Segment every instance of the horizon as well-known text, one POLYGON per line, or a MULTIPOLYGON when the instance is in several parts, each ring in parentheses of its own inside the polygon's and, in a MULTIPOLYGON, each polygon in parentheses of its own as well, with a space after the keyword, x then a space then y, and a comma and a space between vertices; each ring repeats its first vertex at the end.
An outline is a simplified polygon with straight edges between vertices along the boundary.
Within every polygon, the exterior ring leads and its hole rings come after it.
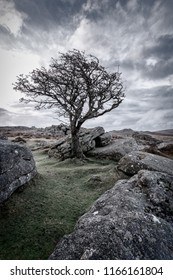
MULTIPOLYGON (((49 126, 43 127, 31 126, 15 125, 11 126, 9 125, 5 126, 7 125, 0 125, 0 129, 3 128, 20 128, 18 127, 22 128, 33 129, 31 128, 36 129, 45 129, 53 126, 57 126, 63 124, 61 123, 56 125, 54 124, 53 124, 49 126)), ((154 133, 155 132, 160 132, 173 131, 173 128, 167 128, 169 129, 157 130, 154 131, 142 130, 139 131, 137 129, 136 132, 148 132, 154 133)), ((105 132, 110 132, 115 131, 119 132, 120 131, 134 131, 135 133, 135 130, 131 129, 133 128, 125 128, 121 129, 114 129, 110 131, 106 131, 105 129, 105 132)), ((83 126, 80 128, 91 129, 95 127, 87 127, 83 126)))

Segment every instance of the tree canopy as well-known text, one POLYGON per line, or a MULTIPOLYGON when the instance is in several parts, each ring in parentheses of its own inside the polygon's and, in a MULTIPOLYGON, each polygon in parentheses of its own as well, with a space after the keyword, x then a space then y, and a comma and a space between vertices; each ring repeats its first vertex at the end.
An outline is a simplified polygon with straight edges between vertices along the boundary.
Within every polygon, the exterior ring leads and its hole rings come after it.
POLYGON ((20 91, 26 95, 19 101, 24 102, 35 102, 35 109, 48 108, 46 109, 57 108, 57 115, 68 119, 70 124, 72 140, 72 156, 80 157, 82 153, 80 150, 80 146, 78 134, 81 126, 87 120, 101 116, 119 106, 124 97, 123 85, 121 80, 121 76, 119 72, 110 73, 102 66, 101 66, 98 58, 92 55, 87 55, 83 52, 78 50, 73 50, 66 53, 60 53, 59 59, 52 59, 48 70, 44 67, 34 70, 26 76, 20 74, 17 78, 17 81, 14 85, 14 89, 20 91))

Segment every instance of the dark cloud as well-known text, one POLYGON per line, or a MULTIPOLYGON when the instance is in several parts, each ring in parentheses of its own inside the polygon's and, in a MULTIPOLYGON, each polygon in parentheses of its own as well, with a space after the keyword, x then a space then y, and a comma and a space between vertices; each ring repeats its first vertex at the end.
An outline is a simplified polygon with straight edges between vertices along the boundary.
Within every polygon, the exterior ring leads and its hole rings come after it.
POLYGON ((166 1, 162 1, 160 2, 162 6, 164 9, 163 17, 164 23, 165 28, 164 33, 167 33, 169 29, 171 34, 172 33, 173 19, 172 13, 173 9, 173 1, 171 0, 164 0, 166 1))
POLYGON ((151 79, 162 79, 167 77, 171 75, 173 75, 173 34, 166 34, 157 38, 157 40, 149 47, 145 47, 143 50, 142 57, 146 60, 146 64, 143 68, 143 74, 150 78, 151 79), (153 60, 153 63, 147 65, 147 59, 153 60))
MULTIPOLYGON (((39 52, 45 49, 51 49, 52 45, 60 45, 73 33, 79 22, 82 8, 84 3, 86 3, 86 0, 29 0, 12 0, 9 2, 14 4, 13 14, 15 8, 17 14, 22 20, 21 26, 16 34, 12 33, 9 27, 0 24, 0 35, 2 39, 0 43, 1 46, 6 49, 26 49, 30 50, 34 52, 39 52)), ((5 7, 7 14, 9 10, 8 5, 5 7)), ((14 22, 14 25, 17 25, 17 17, 14 22)), ((13 5, 9 8, 12 9, 13 5)), ((12 14, 9 16, 14 16, 12 14)))
POLYGON ((97 21, 102 20, 103 16, 108 15, 110 15, 110 13, 113 13, 117 21, 121 24, 123 24, 123 21, 127 19, 127 14, 131 16, 129 17, 134 21, 137 17, 138 12, 143 17, 146 19, 150 17, 152 12, 152 9, 156 2, 156 0, 145 1, 141 1, 137 0, 138 1, 120 0, 106 0, 108 1, 102 0, 94 0, 96 1, 88 0, 90 1, 86 1, 86 5, 84 10, 85 12, 85 16, 89 19, 95 21, 97 21))
POLYGON ((34 26, 38 29, 50 30, 56 23, 57 27, 59 25, 66 25, 70 23, 71 25, 73 18, 74 15, 79 13, 83 4, 86 1, 80 0, 48 0, 50 1, 44 0, 14 0, 15 6, 17 10, 26 14, 27 16, 26 21, 26 25, 34 26))
MULTIPOLYGON (((149 91, 151 104, 150 106, 158 108, 156 109, 164 110, 168 110, 172 109, 173 99, 173 87, 169 86, 163 86, 152 90, 151 88, 149 91)), ((172 121, 173 119, 173 111, 172 113, 172 121)))
POLYGON ((144 70, 144 75, 145 75, 150 79, 161 79, 166 78, 172 75, 173 75, 173 60, 169 61, 161 60, 154 65, 147 66, 144 70))
POLYGON ((165 60, 172 59, 173 55, 173 34, 167 34, 163 35, 158 38, 153 46, 149 47, 143 51, 144 57, 152 57, 156 58, 160 60, 165 60))

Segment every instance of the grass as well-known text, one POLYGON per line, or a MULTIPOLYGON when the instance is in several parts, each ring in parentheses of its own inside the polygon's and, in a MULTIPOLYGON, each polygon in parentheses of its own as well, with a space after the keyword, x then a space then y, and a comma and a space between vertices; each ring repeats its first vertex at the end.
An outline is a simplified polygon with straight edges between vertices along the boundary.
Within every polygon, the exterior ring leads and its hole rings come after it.
POLYGON ((50 159, 45 153, 38 151, 33 152, 36 161, 39 174, 29 183, 25 187, 21 188, 11 196, 11 198, 0 207, 0 259, 47 259, 52 252, 55 246, 62 236, 71 232, 78 218, 87 211, 91 205, 101 194, 114 185, 114 184, 121 175, 116 172, 115 163, 105 160, 101 162, 97 160, 91 159, 84 163, 73 160, 67 160, 63 162, 59 162, 55 159, 50 159))

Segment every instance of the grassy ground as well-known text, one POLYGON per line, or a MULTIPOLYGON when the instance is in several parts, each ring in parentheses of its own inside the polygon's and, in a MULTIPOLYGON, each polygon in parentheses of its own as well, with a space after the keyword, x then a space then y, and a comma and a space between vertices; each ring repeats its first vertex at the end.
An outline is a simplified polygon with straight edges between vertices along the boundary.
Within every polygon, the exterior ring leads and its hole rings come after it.
POLYGON ((55 159, 49 159, 46 154, 35 150, 34 155, 37 164, 37 168, 39 173, 35 179, 25 187, 14 193, 11 198, 0 207, 0 259, 47 259, 52 252, 56 244, 63 235, 71 232, 77 220, 102 193, 114 185, 121 174, 117 174, 115 163, 108 161, 101 162, 91 159, 84 164, 79 161, 67 160, 63 162, 59 162, 55 159))

